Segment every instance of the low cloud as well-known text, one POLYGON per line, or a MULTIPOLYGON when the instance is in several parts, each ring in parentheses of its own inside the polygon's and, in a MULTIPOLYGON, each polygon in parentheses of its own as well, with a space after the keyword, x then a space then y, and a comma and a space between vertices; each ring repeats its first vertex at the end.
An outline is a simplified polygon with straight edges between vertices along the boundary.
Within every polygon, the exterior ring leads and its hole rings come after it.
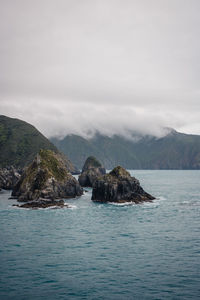
MULTIPOLYGON (((38 100, 35 99, 29 102, 23 101, 10 100, 0 102, 5 114, 12 117, 16 117, 35 125, 42 133, 48 137, 55 136, 61 138, 69 134, 76 134, 84 137, 89 138, 98 132, 108 136, 119 134, 131 138, 133 134, 145 135, 146 134, 160 137, 168 133, 166 127, 179 128, 191 123, 191 119, 185 120, 185 114, 179 113, 177 110, 172 112, 165 107, 158 109, 155 106, 151 107, 135 107, 127 105, 111 105, 93 104, 89 102, 57 101, 52 100, 52 101, 42 99, 38 100)), ((198 113, 197 111, 196 118, 193 116, 193 122, 198 120, 198 113)))
POLYGON ((0 5, 0 113, 25 120, 33 124, 47 136, 57 136, 62 137, 67 134, 78 134, 88 138, 97 131, 107 135, 120 134, 130 137, 133 132, 161 136, 166 133, 165 127, 171 127, 184 132, 200 134, 200 91, 199 86, 200 50, 199 33, 200 23, 199 14, 200 4, 199 0, 185 1, 181 0, 165 1, 155 0, 127 1, 117 0, 88 0, 84 1, 60 0, 21 0, 14 2, 3 0, 0 5))

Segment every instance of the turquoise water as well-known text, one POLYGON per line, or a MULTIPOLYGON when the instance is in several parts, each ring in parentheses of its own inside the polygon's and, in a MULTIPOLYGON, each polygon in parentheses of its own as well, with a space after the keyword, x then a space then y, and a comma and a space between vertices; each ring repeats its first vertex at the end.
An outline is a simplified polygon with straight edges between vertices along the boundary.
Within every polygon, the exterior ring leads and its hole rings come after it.
POLYGON ((8 200, 10 193, 5 191, 0 194, 0 299, 128 299, 200 299, 200 242, 199 238, 200 226, 199 218, 200 214, 200 171, 132 171, 131 173, 139 179, 145 190, 159 198, 152 203, 137 205, 128 205, 98 204, 91 201, 91 189, 83 196, 74 200, 67 200, 71 205, 70 209, 57 209, 29 210, 11 207, 15 200, 8 200))

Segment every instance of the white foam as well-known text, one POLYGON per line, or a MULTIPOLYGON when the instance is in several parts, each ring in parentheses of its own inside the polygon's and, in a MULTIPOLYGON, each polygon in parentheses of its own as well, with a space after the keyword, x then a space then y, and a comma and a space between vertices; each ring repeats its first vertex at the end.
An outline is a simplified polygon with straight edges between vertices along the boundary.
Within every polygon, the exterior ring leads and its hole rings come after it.
POLYGON ((127 202, 119 203, 113 202, 109 202, 108 204, 116 206, 131 206, 137 204, 134 202, 127 202))
POLYGON ((116 206, 132 206, 140 204, 141 205, 148 205, 155 206, 159 205, 160 200, 161 201, 168 200, 163 196, 158 196, 160 197, 155 197, 157 198, 151 201, 146 201, 139 203, 136 204, 135 202, 125 202, 121 203, 113 202, 109 202, 108 204, 116 206))
POLYGON ((166 200, 168 199, 162 196, 160 196, 155 199, 156 200, 166 200))
MULTIPOLYGON (((13 209, 19 209, 21 207, 17 206, 9 205, 8 207, 11 209, 15 208, 13 209)), ((25 209, 24 207, 23 209, 25 209)))
POLYGON ((77 209, 77 206, 75 205, 73 205, 65 203, 65 206, 67 206, 67 208, 71 209, 74 210, 72 209, 77 209))

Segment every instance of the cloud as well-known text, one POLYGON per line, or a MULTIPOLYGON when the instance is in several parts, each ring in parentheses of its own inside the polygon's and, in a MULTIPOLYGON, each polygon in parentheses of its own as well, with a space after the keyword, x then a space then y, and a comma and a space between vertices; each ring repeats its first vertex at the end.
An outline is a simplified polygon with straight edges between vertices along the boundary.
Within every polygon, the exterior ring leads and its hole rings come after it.
POLYGON ((97 131, 110 135, 117 133, 128 135, 135 131, 146 134, 152 134, 159 136, 163 134, 163 127, 173 127, 182 131, 200 134, 200 93, 199 84, 200 50, 199 33, 200 23, 199 14, 200 2, 196 0, 171 0, 167 1, 153 0, 132 1, 128 0, 87 0, 83 1, 77 0, 37 0, 33 2, 29 0, 21 0, 13 2, 2 0, 0 4, 0 112, 6 115, 23 119, 33 124, 47 136, 57 135, 61 136, 72 133, 88 136, 97 131))

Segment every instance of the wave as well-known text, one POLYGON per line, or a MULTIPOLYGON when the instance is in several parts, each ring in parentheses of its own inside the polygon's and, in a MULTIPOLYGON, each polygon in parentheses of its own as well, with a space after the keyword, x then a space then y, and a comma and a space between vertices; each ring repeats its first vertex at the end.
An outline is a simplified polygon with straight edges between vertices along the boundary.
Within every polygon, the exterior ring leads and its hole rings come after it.
POLYGON ((117 206, 123 206, 121 207, 126 206, 132 206, 137 204, 134 202, 128 202, 118 203, 114 202, 110 202, 106 204, 117 206))
MULTIPOLYGON (((165 200, 168 200, 163 196, 158 196, 160 197, 156 197, 156 199, 155 199, 151 202, 146 201, 144 202, 138 203, 141 205, 154 205, 156 204, 157 206, 158 202, 165 200)), ((132 206, 137 205, 135 206, 139 205, 134 202, 129 202, 119 203, 113 202, 109 202, 108 204, 116 206, 132 206)))
POLYGON ((184 206, 200 206, 200 201, 198 200, 189 200, 191 201, 186 200, 180 203, 179 204, 179 205, 184 206))

